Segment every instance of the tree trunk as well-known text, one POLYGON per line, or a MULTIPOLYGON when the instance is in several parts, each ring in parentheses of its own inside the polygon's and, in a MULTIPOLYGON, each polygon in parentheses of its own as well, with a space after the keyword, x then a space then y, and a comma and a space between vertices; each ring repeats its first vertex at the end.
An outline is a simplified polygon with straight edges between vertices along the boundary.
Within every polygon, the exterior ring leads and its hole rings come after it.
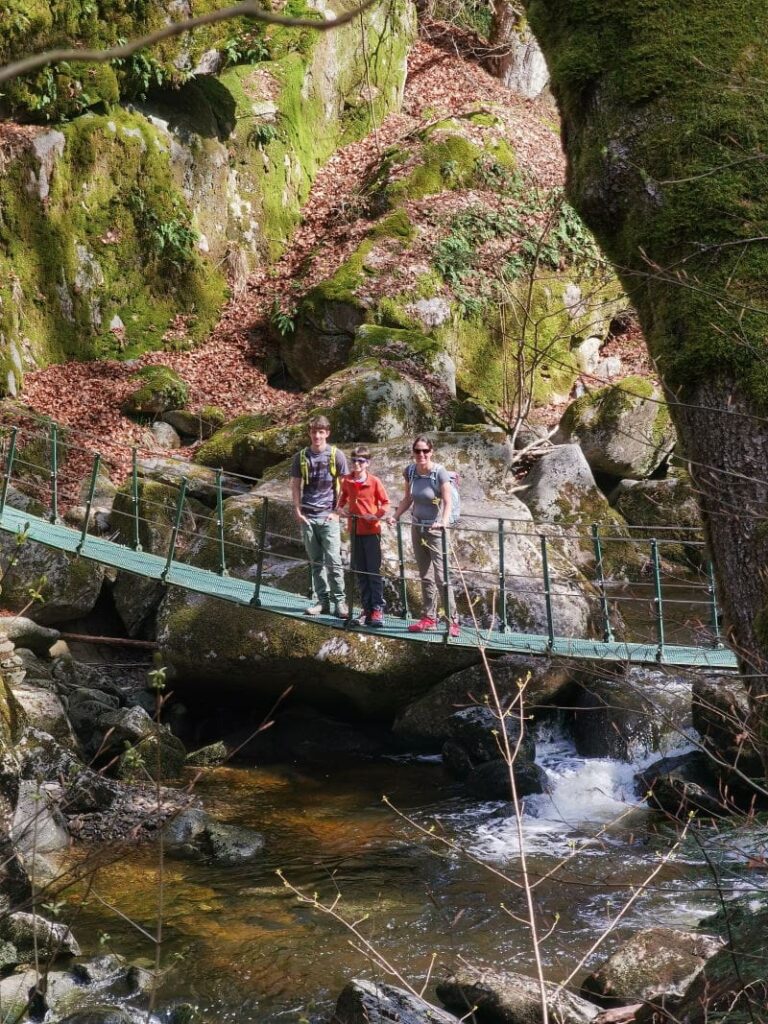
POLYGON ((531 25, 546 56, 562 118, 570 198, 608 254, 639 313, 648 344, 666 388, 674 421, 700 492, 719 583, 734 642, 748 676, 764 759, 768 765, 768 705, 766 675, 768 664, 768 119, 768 46, 764 29, 768 21, 768 0, 663 0, 526 0, 531 25))
POLYGON ((549 77, 545 59, 528 25, 520 4, 502 0, 495 0, 486 65, 491 74, 500 79, 508 88, 528 98, 536 98, 548 84, 549 77))

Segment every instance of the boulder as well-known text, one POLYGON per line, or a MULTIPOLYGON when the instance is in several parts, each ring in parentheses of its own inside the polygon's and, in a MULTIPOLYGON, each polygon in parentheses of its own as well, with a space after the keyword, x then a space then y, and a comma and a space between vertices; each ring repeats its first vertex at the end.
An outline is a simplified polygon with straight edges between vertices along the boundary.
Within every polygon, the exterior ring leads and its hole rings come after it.
POLYGON ((77 1010, 63 1018, 59 1019, 59 1024, 135 1024, 135 1017, 126 1009, 119 1005, 100 1004, 86 1009, 77 1010))
MULTIPOLYGON (((437 983, 437 995, 446 1007, 458 1016, 464 1017, 471 1011, 478 1024, 539 1024, 543 1020, 540 989, 538 980, 515 972, 476 968, 466 966, 455 971, 454 975, 437 983)), ((545 986, 550 1014, 561 1024, 588 1024, 596 1019, 600 1011, 596 1005, 567 990, 557 993, 557 985, 546 981, 545 986)))
MULTIPOLYGON (((38 878, 47 878, 54 873, 59 854, 70 847, 71 842, 64 818, 59 807, 60 790, 51 783, 41 784, 36 780, 21 779, 19 783, 18 797, 10 827, 11 837, 28 870, 38 878)), ((21 948, 14 936, 9 934, 8 938, 21 948)))
POLYGON ((196 463, 253 478, 261 477, 266 469, 283 461, 309 442, 308 431, 304 424, 285 426, 273 426, 269 417, 261 415, 243 415, 227 423, 213 434, 196 452, 194 458, 196 463))
POLYGON ((438 417, 427 389, 421 382, 392 365, 380 365, 371 361, 356 363, 333 374, 310 392, 307 401, 312 409, 327 416, 331 423, 332 435, 337 442, 384 442, 407 435, 411 436, 436 428, 438 417))
POLYGON ((658 538, 660 557, 664 560, 686 565, 698 570, 706 566, 707 554, 703 542, 703 526, 697 498, 689 477, 684 473, 657 480, 622 480, 610 497, 612 506, 633 529, 632 537, 658 538))
POLYGON ((571 404, 564 413, 554 440, 560 443, 579 443, 592 469, 619 478, 643 479, 649 477, 672 452, 676 438, 667 407, 660 392, 644 377, 628 377, 619 383, 584 395, 571 404))
POLYGON ((0 636, 4 636, 11 640, 17 648, 26 648, 41 657, 47 657, 51 646, 59 639, 60 633, 55 629, 46 627, 31 619, 24 616, 11 616, 7 617, 0 617, 0 636))
POLYGON ((595 551, 590 532, 593 524, 601 528, 602 536, 603 571, 606 576, 621 575, 644 559, 645 553, 632 544, 629 532, 621 516, 611 508, 606 497, 596 484, 591 468, 580 445, 564 443, 544 453, 534 464, 525 479, 525 487, 520 493, 521 498, 530 510, 536 522, 549 523, 562 529, 562 538, 554 542, 579 568, 593 571, 595 566, 595 551))
POLYGON ((169 410, 162 414, 162 421, 168 424, 181 436, 198 440, 206 440, 226 422, 226 416, 221 410, 209 405, 197 412, 179 409, 169 410))
POLYGON ((60 697, 54 693, 30 683, 23 683, 12 687, 14 694, 29 720, 35 723, 36 727, 52 736, 59 744, 74 751, 78 750, 78 743, 60 697))
POLYGON ((186 808, 169 820, 163 828, 162 834, 166 851, 178 857, 211 863, 223 867, 230 867, 253 862, 263 853, 264 839, 261 834, 247 827, 218 822, 200 808, 186 808))
POLYGON ((713 755, 713 767, 722 787, 732 792, 740 802, 749 802, 756 792, 748 781, 753 778, 761 787, 764 783, 764 767, 755 742, 756 734, 752 718, 747 690, 743 680, 735 674, 711 676, 697 674, 694 678, 692 700, 692 720, 705 748, 713 755))
POLYGON ((634 666, 613 676, 592 674, 583 676, 575 703, 573 734, 579 755, 590 757, 608 757, 630 762, 640 760, 655 752, 666 755, 686 745, 691 731, 691 683, 689 678, 668 670, 634 666))
POLYGON ((460 746, 465 752, 473 765, 496 760, 503 756, 502 724, 512 753, 517 749, 517 759, 521 762, 533 761, 535 757, 535 742, 530 730, 522 731, 519 719, 514 710, 503 717, 503 723, 499 721, 498 715, 490 707, 474 706, 455 711, 448 723, 448 742, 460 746))
POLYGON ((652 927, 636 933, 582 982, 581 991, 584 996, 604 1006, 628 1005, 640 1002, 657 1002, 663 997, 666 1006, 680 998, 709 958, 722 947, 722 939, 702 934, 661 927, 652 927))
MULTIPOLYGON (((512 799, 512 791, 508 764, 502 760, 495 760, 480 764, 472 768, 464 781, 469 792, 480 799, 493 801, 504 800, 508 801, 512 799)), ((549 792, 550 788, 546 771, 532 761, 521 761, 517 759, 513 765, 513 771, 516 795, 518 799, 528 796, 549 792)))
POLYGON ((346 365, 349 360, 356 331, 367 319, 366 307, 353 293, 341 288, 334 288, 332 279, 310 290, 300 304, 295 330, 282 336, 280 342, 280 354, 290 375, 302 388, 309 390, 346 365))
POLYGON ((363 979, 356 979, 347 984, 339 996, 331 1020, 331 1024, 411 1024, 456 1024, 456 1017, 428 1003, 414 994, 382 982, 374 982, 363 979))
MULTIPOLYGON (((444 679, 423 697, 408 706, 396 719, 392 731, 401 738, 436 750, 449 735, 449 723, 454 712, 461 707, 491 701, 485 667, 481 664, 467 668, 444 679)), ((574 676, 573 669, 562 661, 513 655, 504 655, 489 660, 495 687, 503 708, 516 697, 522 684, 526 711, 555 700, 570 683, 574 676)))
MULTIPOLYGON (((414 331, 364 323, 356 332, 351 357, 353 361, 372 360, 379 365, 385 364, 395 369, 403 368, 405 372, 431 385, 430 392, 434 387, 456 397, 456 364, 444 345, 434 337, 414 331)), ((444 298, 420 299, 407 310, 427 327, 438 327, 452 317, 450 304, 444 298)))
POLYGON ((15 912, 5 917, 0 924, 1 935, 15 945, 22 956, 31 957, 36 953, 42 960, 53 959, 63 956, 79 956, 81 950, 71 931, 65 924, 50 921, 38 914, 15 912))
POLYGON ((168 449, 176 449, 181 447, 181 438, 175 429, 169 423, 159 420, 151 424, 150 430, 158 447, 168 449))
POLYGON ((36 622, 46 625, 82 617, 92 611, 100 594, 104 575, 104 567, 96 563, 28 540, 19 547, 15 538, 3 532, 0 536, 0 559, 6 566, 13 554, 18 556, 13 564, 7 568, 3 578, 3 605, 8 610, 25 610, 25 614, 36 622), (39 592, 43 601, 34 601, 30 607, 30 592, 33 588, 39 592))
POLYGON ((729 812, 728 804, 719 790, 710 758, 702 752, 696 751, 656 761, 635 775, 637 795, 645 796, 650 807, 661 810, 668 814, 681 820, 686 820, 690 813, 707 817, 721 818, 729 812))
POLYGON ((138 370, 131 379, 136 383, 136 387, 124 400, 122 410, 126 415, 139 416, 157 416, 171 409, 182 408, 187 404, 189 397, 189 388, 185 381, 171 368, 160 364, 150 364, 138 370))

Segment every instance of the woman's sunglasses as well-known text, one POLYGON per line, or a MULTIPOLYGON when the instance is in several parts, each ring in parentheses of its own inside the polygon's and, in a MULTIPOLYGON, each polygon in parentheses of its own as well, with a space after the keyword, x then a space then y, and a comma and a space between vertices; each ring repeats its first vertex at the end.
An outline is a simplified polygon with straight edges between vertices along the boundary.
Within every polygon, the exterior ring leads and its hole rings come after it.
POLYGON ((428 454, 433 450, 428 448, 413 448, 412 450, 413 454, 428 454))

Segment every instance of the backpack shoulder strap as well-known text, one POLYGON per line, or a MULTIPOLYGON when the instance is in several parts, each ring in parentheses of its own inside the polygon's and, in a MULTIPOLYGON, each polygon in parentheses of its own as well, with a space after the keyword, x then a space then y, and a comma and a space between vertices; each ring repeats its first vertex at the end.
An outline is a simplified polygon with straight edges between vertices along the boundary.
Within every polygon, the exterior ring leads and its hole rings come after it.
POLYGON ((309 471, 308 448, 305 447, 300 450, 299 459, 300 472, 302 480, 306 486, 309 482, 309 471))

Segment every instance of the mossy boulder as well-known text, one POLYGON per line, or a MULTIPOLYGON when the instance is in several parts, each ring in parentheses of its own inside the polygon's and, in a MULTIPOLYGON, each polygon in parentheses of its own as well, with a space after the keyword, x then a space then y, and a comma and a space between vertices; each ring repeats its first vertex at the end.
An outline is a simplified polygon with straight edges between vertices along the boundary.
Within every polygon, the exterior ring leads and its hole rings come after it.
POLYGON ((382 366, 370 359, 335 373, 309 393, 308 402, 315 411, 325 414, 330 419, 333 439, 339 442, 383 442, 406 435, 411 435, 436 428, 438 416, 425 386, 408 373, 400 372, 391 365, 382 366))
POLYGON ((623 480, 611 495, 611 503, 624 520, 633 527, 633 537, 658 538, 660 558, 700 570, 706 563, 707 556, 703 541, 703 524, 696 494, 689 476, 683 471, 679 471, 673 476, 658 480, 623 480))
POLYGON ((3 603, 5 608, 12 611, 25 610, 25 615, 37 622, 47 625, 82 617, 93 609, 98 599, 104 578, 104 566, 62 551, 48 548, 36 542, 25 541, 18 550, 16 538, 4 533, 0 537, 0 559, 6 566, 13 555, 19 555, 3 576, 3 603), (41 601, 33 594, 39 594, 41 601))
POLYGON ((226 421, 226 414, 216 407, 208 406, 196 412, 182 409, 174 409, 164 412, 161 417, 163 421, 171 426, 181 437, 192 438, 196 440, 206 440, 211 437, 214 432, 223 426, 226 421))
POLYGON ((135 416, 157 416, 171 409, 183 408, 189 400, 189 388, 185 381, 170 367, 159 364, 151 364, 137 371, 131 379, 137 381, 137 388, 124 400, 123 413, 135 416))
POLYGON ((582 396, 570 405, 562 417, 555 440, 565 443, 579 442, 592 469, 620 478, 643 479, 649 477, 672 452, 676 438, 667 407, 660 392, 644 377, 628 377, 619 383, 582 396))
MULTIPOLYGON (((398 328, 385 325, 363 324, 356 332, 350 358, 353 362, 371 359, 426 379, 432 387, 444 389, 453 397, 456 392, 456 365, 444 344, 427 334, 417 330, 398 328)), ((450 317, 450 306, 443 300, 437 300, 441 304, 437 322, 444 323, 443 314, 446 306, 450 317)), ((422 300, 422 311, 430 306, 430 300, 422 300)))
POLYGON ((310 440, 305 425, 273 426, 269 416, 245 414, 229 421, 198 449, 194 457, 196 463, 251 477, 261 477, 267 468, 284 460, 310 440))

